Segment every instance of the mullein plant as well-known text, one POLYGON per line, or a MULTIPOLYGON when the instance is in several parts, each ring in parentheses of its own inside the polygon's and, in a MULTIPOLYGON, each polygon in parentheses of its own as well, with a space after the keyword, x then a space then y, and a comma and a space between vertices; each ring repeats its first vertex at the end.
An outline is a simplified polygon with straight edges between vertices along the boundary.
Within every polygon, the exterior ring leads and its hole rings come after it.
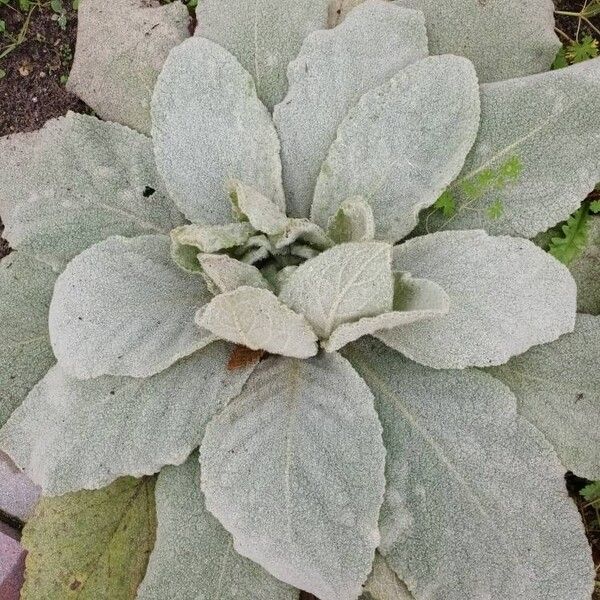
POLYGON ((187 40, 183 5, 143 8, 133 2, 84 2, 81 7, 80 45, 70 85, 104 116, 138 129, 71 112, 38 131, 0 139, 0 209, 13 252, 1 262, 0 448, 43 489, 46 506, 79 512, 79 524, 93 535, 119 485, 129 493, 137 478, 155 475, 156 528, 141 541, 122 532, 98 564, 84 566, 85 540, 72 542, 73 521, 52 529, 43 510, 25 530, 30 552, 24 598, 87 598, 298 600, 300 588, 324 600, 411 598, 418 600, 590 600, 595 570, 580 518, 564 487, 565 470, 600 479, 599 398, 600 318, 576 313, 576 286, 568 268, 527 239, 569 217, 600 178, 600 59, 545 73, 557 49, 546 1, 492 3, 370 0, 332 7, 322 0, 201 1, 196 34, 187 40), (106 36, 96 33, 120 11, 137 26, 106 36))

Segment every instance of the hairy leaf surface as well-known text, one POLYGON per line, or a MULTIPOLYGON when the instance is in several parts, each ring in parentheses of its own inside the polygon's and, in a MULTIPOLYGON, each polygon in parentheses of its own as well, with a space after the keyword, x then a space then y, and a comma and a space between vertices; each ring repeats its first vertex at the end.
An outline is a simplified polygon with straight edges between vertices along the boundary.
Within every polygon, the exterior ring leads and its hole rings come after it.
POLYGON ((377 238, 395 242, 408 234, 416 225, 419 211, 435 202, 445 188, 459 173, 476 136, 479 120, 479 91, 473 66, 464 58, 447 55, 428 58, 405 68, 385 84, 364 94, 356 106, 351 109, 337 130, 337 135, 321 168, 317 181, 311 215, 314 221, 325 228, 330 217, 336 213, 341 202, 354 196, 361 196, 371 205, 374 214, 377 238))
POLYGON ((454 232, 450 231, 415 238, 395 248, 393 268, 397 271, 407 271, 418 277, 427 278, 441 285, 450 298, 450 311, 445 315, 429 321, 408 325, 399 329, 376 334, 379 339, 417 362, 436 368, 463 368, 467 366, 490 366, 504 363, 512 356, 523 353, 531 346, 548 342, 573 329, 575 317, 576 287, 566 267, 527 240, 508 237, 491 237, 481 231, 454 232))
POLYGON ((270 285, 257 268, 252 265, 241 262, 223 254, 201 254, 198 259, 208 286, 213 287, 216 293, 220 293, 231 292, 242 286, 249 286, 260 288, 269 289, 270 285))
POLYGON ((392 569, 388 565, 386 561, 379 552, 376 552, 373 564, 373 569, 364 587, 364 592, 360 600, 414 600, 405 584, 400 580, 392 569))
POLYGON ((218 295, 208 304, 199 310, 196 319, 198 326, 207 330, 218 337, 254 350, 264 350, 271 353, 300 358, 307 358, 317 353, 317 337, 304 317, 296 313, 285 305, 269 290, 246 286, 242 286, 232 291, 218 295))
POLYGON ((551 0, 490 0, 396 0, 399 5, 421 10, 425 16, 432 54, 449 53, 465 56, 474 63, 480 81, 484 82, 501 80, 545 71, 549 69, 560 47, 560 42, 554 31, 555 24, 553 14, 554 6, 551 0))
POLYGON ((221 224, 231 221, 231 208, 228 198, 228 184, 233 179, 241 180, 277 203, 281 208, 285 207, 281 177, 281 165, 279 155, 279 142, 269 113, 257 98, 253 78, 225 49, 208 40, 198 37, 185 41, 171 52, 160 75, 153 95, 152 108, 153 125, 152 129, 158 170, 174 200, 189 220, 205 224, 221 224))
POLYGON ((194 322, 195 311, 212 298, 202 278, 179 270, 171 260, 169 238, 165 236, 142 236, 132 239, 112 237, 88 249, 75 258, 58 278, 50 307, 49 324, 52 347, 59 363, 64 370, 73 376, 85 379, 107 374, 146 377, 156 373, 211 342, 215 338, 199 331, 194 322))
POLYGON ((566 468, 581 477, 593 480, 600 480, 600 372, 600 317, 579 314, 574 332, 552 343, 537 347, 499 367, 492 369, 491 373, 509 386, 517 398, 519 413, 536 426, 553 445, 566 468))
POLYGON ((365 317, 372 317, 391 310, 393 302, 393 278, 391 270, 391 245, 379 242, 341 244, 300 265, 287 279, 280 292, 279 298, 294 310, 304 315, 320 338, 327 338, 338 325, 365 317))
POLYGON ((177 2, 161 6, 157 0, 82 0, 78 10, 77 42, 74 61, 67 84, 67 89, 80 97, 103 119, 121 123, 144 133, 149 133, 151 128, 150 107, 151 96, 157 77, 170 50, 188 37, 189 16, 186 7, 177 2))
POLYGON ((600 315, 600 216, 592 216, 590 218, 586 244, 583 252, 572 261, 568 266, 577 284, 577 303, 578 311, 595 315, 600 315))
POLYGON ((55 498, 43 498, 23 531, 22 543, 28 552, 25 583, 21 593, 22 600, 135 600, 137 588, 144 575, 149 555, 154 544, 156 524, 154 494, 154 478, 133 479, 128 477, 120 479, 108 487, 98 491, 84 491, 55 498))
POLYGON ((356 197, 345 201, 341 203, 336 213, 329 219, 328 226, 328 235, 337 243, 371 241, 375 235, 375 224, 372 210, 369 204, 365 202, 362 198, 356 197))
POLYGON ((377 521, 383 490, 384 449, 370 391, 345 360, 335 353, 302 361, 279 357, 268 358, 258 366, 239 397, 226 407, 209 425, 201 448, 202 482, 207 507, 233 535, 235 550, 257 562, 278 578, 315 594, 322 600, 353 600, 359 595, 362 583, 367 577, 379 537, 377 521))
POLYGON ((190 246, 196 249, 196 253, 201 252, 211 253, 229 249, 246 244, 256 231, 249 222, 238 222, 221 225, 210 225, 190 224, 181 226, 174 229, 170 233, 173 243, 179 246, 190 246))
POLYGON ((181 464, 201 441, 206 423, 221 407, 238 394, 252 369, 254 363, 234 370, 227 369, 232 346, 222 343, 215 343, 156 375, 143 379, 107 376, 84 381, 71 378, 55 365, 33 390, 0 431, 0 446, 49 496, 82 489, 97 489, 124 475, 142 476, 157 473, 165 464, 181 464))
POLYGON ((400 9, 392 4, 378 0, 370 0, 350 13, 344 23, 332 30, 314 32, 305 38, 299 54, 288 68, 289 92, 282 102, 275 107, 273 118, 281 140, 283 169, 289 215, 297 217, 309 216, 314 190, 320 168, 335 137, 337 128, 350 109, 365 92, 384 83, 404 67, 427 56, 427 41, 423 17, 419 12, 400 9))
POLYGON ((13 248, 24 250, 60 271, 69 260, 90 246, 112 235, 134 236, 144 234, 168 233, 170 229, 182 223, 184 219, 169 198, 155 168, 151 140, 120 125, 104 122, 92 117, 70 113, 65 117, 49 121, 42 130, 0 138, 0 213, 6 228, 4 234, 13 248))
POLYGON ((210 39, 227 49, 236 56, 242 65, 252 76, 255 82, 259 98, 270 109, 284 97, 287 87, 286 71, 288 64, 297 55, 303 40, 311 31, 325 28, 327 24, 329 0, 254 0, 250 3, 246 0, 204 0, 199 3, 197 12, 198 22, 196 34, 210 39))
POLYGON ((0 426, 4 424, 14 409, 21 403, 28 393, 54 363, 55 359, 50 344, 48 329, 48 310, 56 277, 51 268, 17 251, 0 260, 0 426))
POLYGON ((546 439, 516 412, 516 399, 505 385, 480 371, 433 370, 409 361, 371 339, 352 346, 346 355, 372 390, 384 430, 387 490, 380 520, 381 538, 380 552, 416 597, 434 600, 479 600, 486 598, 513 600, 589 600, 593 585, 594 569, 580 517, 564 486, 564 470, 546 439))
POLYGON ((449 309, 449 297, 440 286, 430 281, 421 279, 414 279, 406 275, 396 277, 394 297, 394 311, 383 313, 374 317, 364 317, 354 322, 341 324, 332 333, 328 340, 322 343, 323 348, 329 352, 340 349, 347 344, 365 335, 374 334, 383 330, 394 330, 394 335, 402 336, 402 326, 419 321, 428 320, 446 314, 449 309))
POLYGON ((458 203, 457 212, 450 220, 438 214, 429 219, 428 226, 431 231, 441 228, 464 229, 483 228, 492 233, 532 237, 564 220, 579 207, 582 201, 600 180, 600 160, 596 151, 600 126, 600 58, 566 68, 521 79, 510 80, 481 86, 482 117, 478 137, 460 175, 450 188, 458 203), (519 169, 500 190, 494 185, 479 192, 471 192, 473 185, 493 170, 509 164, 519 162, 519 169), (503 208, 501 215, 490 220, 488 210, 499 199, 503 208))
POLYGON ((269 235, 274 235, 282 233, 287 223, 287 219, 284 211, 273 201, 251 187, 239 182, 233 182, 231 189, 231 195, 234 208, 234 212, 239 212, 240 216, 248 220, 255 229, 269 235))
POLYGON ((156 505, 158 524, 156 543, 148 565, 147 573, 138 593, 138 600, 196 599, 202 600, 298 600, 300 592, 274 578, 255 563, 241 556, 234 550, 232 537, 205 508, 203 495, 200 489, 200 469, 197 455, 193 454, 186 463, 178 467, 165 467, 158 476, 156 487, 156 505))

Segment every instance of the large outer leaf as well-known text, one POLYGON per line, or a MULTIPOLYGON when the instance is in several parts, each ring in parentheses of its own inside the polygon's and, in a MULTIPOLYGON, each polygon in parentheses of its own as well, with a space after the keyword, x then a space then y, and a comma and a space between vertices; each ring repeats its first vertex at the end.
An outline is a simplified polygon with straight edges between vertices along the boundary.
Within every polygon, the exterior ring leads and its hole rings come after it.
POLYGON ((51 343, 59 364, 68 374, 85 379, 107 374, 146 377, 154 374, 209 343, 215 338, 200 331, 194 324, 194 316, 197 309, 212 298, 201 277, 184 272, 176 267, 170 257, 170 242, 167 236, 141 236, 133 239, 112 237, 88 249, 72 260, 57 280, 50 308, 49 323, 51 343))
POLYGON ((181 464, 201 441, 206 423, 227 402, 238 394, 252 369, 253 364, 229 372, 227 366, 232 347, 222 343, 215 343, 152 377, 141 379, 107 376, 83 381, 69 377, 56 365, 33 390, 0 431, 0 448, 10 455, 18 466, 50 496, 81 489, 97 489, 124 475, 142 476, 157 473, 165 464, 181 464))
POLYGON ((233 548, 233 539, 222 526, 205 508, 203 495, 200 489, 200 469, 197 455, 193 454, 184 465, 177 467, 167 467, 161 471, 156 484, 156 503, 158 524, 156 545, 149 562, 146 576, 139 590, 137 600, 298 600, 299 592, 274 578, 255 563, 237 554, 233 548))
POLYGON ((38 506, 36 512, 24 528, 22 542, 28 552, 26 564, 26 579, 21 595, 21 600, 133 600, 136 596, 136 590, 144 575, 149 555, 154 544, 156 523, 153 478, 136 479, 124 477, 103 490, 85 491, 54 498, 44 498, 38 506))
POLYGON ((206 306, 200 309, 195 319, 199 326, 206 329, 218 337, 254 350, 264 350, 271 353, 300 358, 307 358, 316 354, 318 350, 317 343, 318 339, 305 318, 285 305, 269 290, 248 286, 241 286, 233 291, 221 294, 212 299, 206 306))
POLYGON ((288 205, 288 214, 297 217, 308 217, 314 189, 321 166, 334 139, 337 128, 349 110, 365 92, 385 82, 405 66, 427 56, 427 38, 422 14, 416 11, 404 10, 381 0, 370 1, 352 11, 343 24, 332 30, 314 32, 305 39, 299 55, 288 67, 289 92, 283 101, 274 109, 274 121, 281 139, 284 180, 288 205))
POLYGON ((329 0, 202 0, 197 10, 198 24, 196 34, 210 39, 224 47, 236 56, 245 69, 253 76, 259 97, 266 106, 270 109, 284 97, 287 88, 286 69, 291 60, 295 58, 306 35, 317 29, 324 29, 327 25, 329 0))
POLYGON ((287 279, 280 293, 280 299, 294 310, 304 315, 320 338, 327 338, 338 325, 366 317, 373 317, 392 309, 394 288, 394 282, 391 270, 391 245, 381 242, 341 243, 299 266, 287 279))
POLYGON ((200 223, 219 224, 231 221, 231 207, 228 197, 228 184, 231 179, 241 180, 284 208, 279 143, 269 113, 257 98, 252 78, 226 50, 206 39, 192 38, 171 51, 156 85, 152 103, 153 135, 158 168, 174 200, 189 219, 200 223))
POLYGON ((407 325, 396 330, 376 334, 382 341, 414 360, 434 368, 463 368, 467 366, 490 366, 504 363, 512 356, 522 353, 532 346, 545 343, 573 330, 575 317, 576 287, 566 267, 527 240, 508 237, 491 237, 481 231, 454 232, 450 231, 415 238, 395 248, 393 266, 395 270, 411 272, 414 276, 430 279, 442 286, 450 298, 450 309, 447 314, 433 320, 407 325))
POLYGON ((514 358, 505 365, 492 369, 491 373, 509 386, 517 398, 519 412, 539 429, 553 445, 566 468, 583 477, 594 480, 600 480, 600 368, 600 317, 579 314, 574 333, 562 337, 553 343, 533 348, 524 355, 514 358))
POLYGON ((582 201, 600 179, 600 160, 598 152, 600 121, 600 58, 573 66, 526 78, 495 83, 481 86, 481 126, 478 137, 459 177, 450 189, 458 203, 458 213, 448 220, 438 214, 427 222, 431 231, 442 227, 455 229, 484 228, 492 233, 531 237, 563 220, 576 210, 582 201), (464 186, 486 175, 487 169, 497 170, 510 159, 519 160, 521 167, 517 179, 499 190, 492 185, 481 195, 467 196, 464 186), (487 209, 498 200, 502 202, 502 215, 490 220, 487 209))
POLYGON ((380 439, 380 427, 372 405, 372 395, 347 362, 335 353, 303 361, 278 357, 269 358, 258 366, 242 393, 209 424, 201 447, 202 484, 207 507, 233 535, 236 550, 260 564, 279 579, 316 594, 321 600, 355 600, 370 570, 374 551, 379 539, 377 520, 383 489, 384 450, 380 439))
POLYGON ((579 514, 567 494, 564 483, 564 471, 550 445, 536 429, 516 414, 516 399, 505 386, 487 374, 476 371, 437 371, 415 364, 373 341, 357 343, 347 354, 376 397, 376 406, 384 428, 387 489, 380 522, 382 539, 380 550, 417 600, 480 600, 484 598, 510 600, 589 600, 593 585, 594 570, 579 514))
POLYGON ((14 252, 0 261, 0 426, 4 424, 13 410, 23 401, 29 391, 43 376, 55 361, 50 344, 48 332, 48 309, 56 276, 50 268, 19 252, 14 252))
POLYGON ((376 237, 394 242, 408 234, 416 226, 419 210, 434 203, 444 189, 459 173, 476 136, 479 119, 479 91, 473 66, 466 59, 448 55, 429 58, 407 67, 385 84, 364 94, 356 106, 352 108, 337 130, 337 136, 319 173, 311 213, 313 220, 323 227, 327 226, 329 218, 336 213, 341 202, 353 196, 362 196, 373 208, 376 227, 376 237))
POLYGON ((585 313, 596 315, 600 315, 600 215, 591 217, 587 237, 587 243, 583 252, 572 261, 568 266, 577 284, 577 303, 578 311, 585 313))
POLYGON ((179 1, 162 7, 157 0, 82 0, 78 12, 77 43, 74 62, 66 88, 79 96, 104 119, 121 123, 144 133, 149 133, 151 125, 150 112, 150 101, 155 82, 169 51, 188 36, 189 15, 186 8, 179 1))
POLYGON ((396 0, 399 5, 424 11, 432 53, 451 53, 465 56, 474 62, 480 81, 496 81, 546 71, 552 63, 561 44, 554 32, 553 4, 550 0, 396 0))
POLYGON ((50 121, 39 131, 0 138, 0 213, 6 228, 4 234, 13 248, 22 249, 59 270, 72 258, 90 246, 112 235, 133 236, 143 234, 168 233, 170 229, 182 223, 182 216, 167 196, 155 168, 151 140, 120 125, 104 122, 92 117, 70 113, 65 117, 50 121))

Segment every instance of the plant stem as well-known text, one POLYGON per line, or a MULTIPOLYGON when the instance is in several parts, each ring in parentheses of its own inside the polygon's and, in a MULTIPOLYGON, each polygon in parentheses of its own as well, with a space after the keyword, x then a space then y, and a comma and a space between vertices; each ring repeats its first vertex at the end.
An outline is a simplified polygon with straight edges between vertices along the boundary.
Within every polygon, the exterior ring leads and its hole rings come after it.
POLYGON ((583 16, 581 12, 580 13, 568 11, 555 10, 554 13, 560 15, 565 16, 569 16, 577 18, 583 18, 583 16))

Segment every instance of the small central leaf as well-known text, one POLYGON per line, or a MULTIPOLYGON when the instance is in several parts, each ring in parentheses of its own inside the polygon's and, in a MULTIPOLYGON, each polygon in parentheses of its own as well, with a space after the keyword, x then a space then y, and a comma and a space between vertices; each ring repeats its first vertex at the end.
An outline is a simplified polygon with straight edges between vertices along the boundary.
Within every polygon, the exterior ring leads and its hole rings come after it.
POLYGON ((281 300, 297 312, 304 314, 320 338, 325 340, 337 326, 364 317, 372 317, 391 310, 393 302, 393 278, 391 268, 391 245, 381 242, 341 244, 300 265, 290 276, 282 288, 280 295, 281 300))
POLYGON ((267 290, 246 286, 242 286, 233 291, 216 296, 209 304, 199 310, 196 319, 198 325, 225 340, 246 346, 253 350, 264 350, 271 353, 300 358, 307 358, 317 353, 317 338, 304 317, 296 313, 279 301, 273 293, 267 290))

